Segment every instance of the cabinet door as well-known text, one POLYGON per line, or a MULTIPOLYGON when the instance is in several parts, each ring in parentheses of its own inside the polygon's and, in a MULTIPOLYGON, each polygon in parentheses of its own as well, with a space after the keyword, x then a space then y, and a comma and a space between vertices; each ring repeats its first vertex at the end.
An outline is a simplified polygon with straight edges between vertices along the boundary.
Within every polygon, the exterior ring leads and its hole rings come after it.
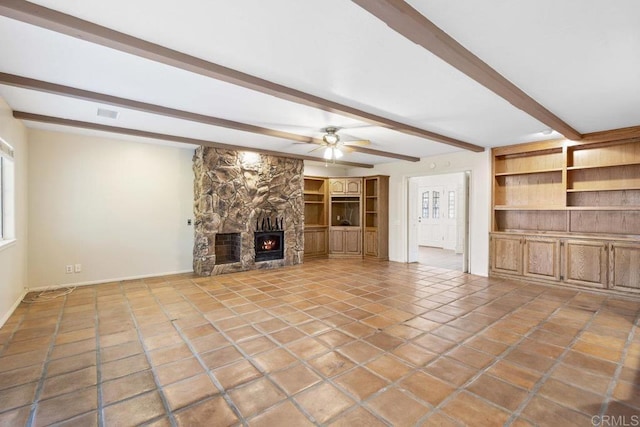
POLYGON ((343 230, 330 230, 330 253, 345 253, 345 238, 343 230))
POLYGON ((522 275, 522 238, 518 236, 497 236, 493 235, 491 239, 490 268, 492 272, 505 274, 522 275))
POLYGON ((624 243, 617 243, 615 242, 611 244, 611 249, 610 253, 611 257, 610 264, 610 277, 609 286, 612 288, 617 288, 619 287, 640 290, 640 245, 624 243))
POLYGON ((344 230, 344 252, 350 254, 361 254, 361 232, 358 228, 358 230, 344 230))
POLYGON ((360 194, 361 192, 361 180, 360 178, 354 179, 356 178, 345 179, 346 183, 345 185, 346 187, 346 193, 351 194, 360 194))
POLYGON ((375 230, 367 230, 365 232, 364 247, 364 251, 365 255, 370 256, 378 256, 378 232, 375 230))
POLYGON ((607 282, 607 267, 608 263, 607 250, 607 243, 600 241, 590 241, 568 240, 564 242, 565 249, 564 254, 565 254, 564 261, 565 265, 564 278, 564 282, 590 286, 605 287, 607 282))
POLYGON ((304 230, 304 254, 309 256, 316 255, 316 237, 317 233, 313 230, 304 230))
POLYGON ((318 255, 326 255, 327 253, 326 230, 318 230, 314 233, 315 235, 315 253, 318 255))
POLYGON ((330 179, 330 193, 333 194, 345 194, 347 189, 346 188, 346 183, 344 179, 330 179))
POLYGON ((552 238, 526 238, 524 244, 523 271, 524 276, 548 279, 560 281, 560 240, 552 238))

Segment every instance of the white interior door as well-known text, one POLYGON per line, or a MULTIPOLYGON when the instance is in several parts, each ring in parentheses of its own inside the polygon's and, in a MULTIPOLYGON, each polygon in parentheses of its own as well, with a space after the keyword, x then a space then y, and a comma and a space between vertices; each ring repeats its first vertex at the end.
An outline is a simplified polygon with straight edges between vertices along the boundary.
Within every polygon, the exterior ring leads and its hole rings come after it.
POLYGON ((407 262, 418 262, 419 248, 418 234, 419 230, 420 212, 421 207, 418 199, 416 195, 418 192, 418 182, 414 179, 408 179, 408 192, 407 196, 408 200, 408 210, 409 214, 408 223, 409 228, 408 239, 408 253, 407 262))
POLYGON ((419 235, 419 246, 437 247, 442 248, 444 245, 446 231, 444 217, 447 212, 443 209, 444 197, 444 188, 441 186, 432 186, 420 185, 418 190, 419 194, 419 200, 421 201, 419 235))

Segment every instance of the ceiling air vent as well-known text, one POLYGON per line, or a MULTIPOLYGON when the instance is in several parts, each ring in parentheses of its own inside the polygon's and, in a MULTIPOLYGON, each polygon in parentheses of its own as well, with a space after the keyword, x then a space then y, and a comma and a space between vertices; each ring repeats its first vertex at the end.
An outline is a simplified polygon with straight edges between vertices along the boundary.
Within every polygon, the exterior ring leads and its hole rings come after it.
POLYGON ((100 108, 98 108, 97 113, 98 116, 113 119, 117 119, 119 112, 117 111, 100 108))

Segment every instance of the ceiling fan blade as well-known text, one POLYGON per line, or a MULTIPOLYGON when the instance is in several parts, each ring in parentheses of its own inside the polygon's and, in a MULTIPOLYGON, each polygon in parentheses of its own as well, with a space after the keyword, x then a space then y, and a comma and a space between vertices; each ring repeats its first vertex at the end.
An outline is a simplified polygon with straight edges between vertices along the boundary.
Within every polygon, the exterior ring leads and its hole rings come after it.
POLYGON ((349 147, 349 146, 344 145, 341 147, 339 147, 339 149, 346 153, 351 153, 355 151, 354 149, 349 147))
POLYGON ((350 146, 348 145, 355 146, 366 146, 371 144, 372 143, 368 140, 352 140, 350 141, 343 141, 343 144, 346 146, 350 146))
POLYGON ((319 146, 315 148, 308 152, 311 153, 321 149, 325 148, 325 146, 323 145, 319 145, 319 146))

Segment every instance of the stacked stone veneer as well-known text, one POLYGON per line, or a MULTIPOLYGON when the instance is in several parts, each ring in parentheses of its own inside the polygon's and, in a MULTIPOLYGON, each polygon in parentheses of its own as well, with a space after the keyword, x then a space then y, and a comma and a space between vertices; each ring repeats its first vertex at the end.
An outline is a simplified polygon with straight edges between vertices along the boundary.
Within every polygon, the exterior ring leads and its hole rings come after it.
POLYGON ((193 265, 195 273, 204 276, 262 268, 271 268, 302 263, 304 240, 303 160, 256 154, 251 162, 245 160, 246 153, 200 146, 194 153, 193 168, 195 176, 194 189, 195 240, 193 265), (254 233, 258 221, 265 217, 284 218, 284 240, 285 244, 284 259, 255 263, 254 233), (215 246, 215 237, 217 233, 240 233, 241 239, 240 262, 216 265, 215 246))

